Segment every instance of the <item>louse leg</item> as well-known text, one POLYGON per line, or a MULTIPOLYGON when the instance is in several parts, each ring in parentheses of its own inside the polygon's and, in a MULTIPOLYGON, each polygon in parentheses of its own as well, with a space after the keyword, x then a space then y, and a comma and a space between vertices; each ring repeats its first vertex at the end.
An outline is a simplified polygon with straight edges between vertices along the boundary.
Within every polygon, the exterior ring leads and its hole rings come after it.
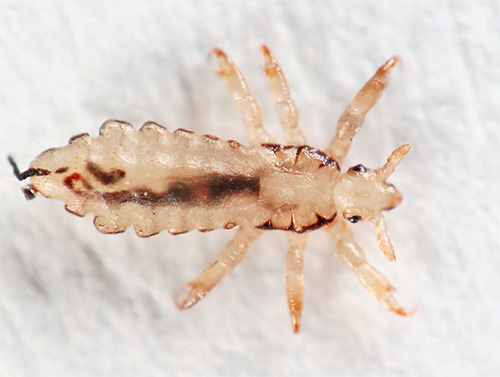
POLYGON ((288 238, 289 240, 289 249, 286 256, 286 287, 289 309, 292 320, 292 326, 295 332, 299 332, 301 325, 301 314, 303 306, 304 288, 304 264, 303 251, 306 244, 307 236, 303 234, 298 234, 290 233, 288 238))
POLYGON ((291 97, 289 87, 280 66, 267 46, 263 45, 262 50, 265 60, 265 72, 269 86, 275 100, 279 116, 280 121, 284 128, 285 132, 285 136, 287 144, 294 145, 305 145, 305 139, 298 125, 299 119, 297 107, 291 97))
POLYGON ((241 262, 245 255, 250 243, 260 235, 262 231, 256 229, 252 227, 240 226, 234 239, 230 241, 220 253, 215 261, 211 266, 204 270, 198 278, 189 284, 190 290, 189 294, 177 305, 182 309, 187 309, 191 307, 201 299, 213 288, 220 282, 225 275, 241 262))
POLYGON ((343 219, 334 221, 334 225, 327 229, 337 240, 337 254, 340 259, 356 276, 362 284, 385 308, 403 316, 407 316, 413 314, 416 309, 408 310, 403 307, 397 300, 395 296, 395 290, 383 275, 367 262, 365 254, 361 248, 356 243, 353 238, 352 233, 348 225, 343 219))
POLYGON ((398 58, 393 57, 380 67, 375 74, 364 86, 357 94, 351 103, 346 109, 338 121, 336 133, 334 140, 326 150, 326 153, 341 163, 347 152, 352 139, 363 123, 365 115, 375 104, 381 95, 388 82, 390 72, 398 61, 398 58))
POLYGON ((246 127, 249 141, 251 145, 256 145, 273 142, 272 137, 268 134, 263 125, 261 110, 255 98, 251 93, 245 80, 242 75, 233 63, 223 51, 219 49, 214 49, 210 55, 216 57, 218 62, 218 74, 224 82, 226 86, 233 96, 238 111, 246 127))

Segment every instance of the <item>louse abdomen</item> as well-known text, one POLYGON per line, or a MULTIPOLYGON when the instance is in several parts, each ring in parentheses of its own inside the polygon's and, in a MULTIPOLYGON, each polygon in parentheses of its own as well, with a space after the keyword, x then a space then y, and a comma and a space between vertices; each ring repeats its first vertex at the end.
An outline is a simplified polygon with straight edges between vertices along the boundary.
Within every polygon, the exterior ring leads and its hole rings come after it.
POLYGON ((264 161, 261 154, 252 148, 246 148, 235 142, 222 140, 211 136, 201 136, 181 129, 172 133, 161 126, 149 123, 136 131, 126 122, 110 121, 101 127, 101 137, 94 138, 84 134, 70 140, 70 145, 44 152, 30 165, 34 169, 42 169, 50 173, 32 177, 32 187, 46 196, 63 201, 70 212, 82 216, 89 212, 96 215, 95 225, 105 233, 121 232, 133 225, 140 236, 147 236, 166 230, 172 233, 180 233, 195 229, 204 231, 220 228, 229 228, 260 216, 263 222, 269 211, 263 207, 260 199, 260 172, 263 168, 264 161))

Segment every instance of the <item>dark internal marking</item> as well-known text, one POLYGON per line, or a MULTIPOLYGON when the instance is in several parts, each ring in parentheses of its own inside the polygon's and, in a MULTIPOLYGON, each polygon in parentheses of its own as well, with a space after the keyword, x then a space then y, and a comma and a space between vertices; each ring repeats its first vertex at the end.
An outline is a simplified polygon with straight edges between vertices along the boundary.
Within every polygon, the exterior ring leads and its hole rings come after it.
POLYGON ((54 173, 59 174, 60 174, 64 173, 68 171, 69 167, 61 167, 54 171, 54 173))
POLYGON ((299 157, 300 153, 305 151, 315 158, 320 159, 321 163, 320 167, 331 166, 340 171, 339 163, 334 159, 330 157, 323 152, 315 148, 311 147, 307 145, 297 146, 290 145, 272 144, 262 144, 262 146, 270 150, 275 154, 279 151, 289 150, 290 149, 295 151, 296 155, 296 161, 299 157))
POLYGON ((68 189, 73 190, 75 185, 74 182, 79 180, 81 179, 81 175, 78 173, 73 173, 65 178, 63 181, 63 183, 68 189))
POLYGON ((76 187, 76 182, 80 181, 83 186, 84 189, 88 191, 94 191, 92 185, 90 185, 88 181, 83 178, 79 173, 74 173, 64 178, 63 183, 65 187, 77 194, 81 194, 83 192, 79 189, 81 188, 76 187))
POLYGON ((260 191, 260 185, 259 178, 255 177, 222 175, 215 174, 207 176, 206 183, 208 190, 208 202, 218 203, 224 199, 234 194, 244 193, 248 193, 252 195, 258 196, 260 191))
POLYGON ((107 202, 120 204, 129 202, 138 204, 145 207, 176 205, 186 204, 189 205, 216 205, 221 203, 225 199, 238 194, 247 194, 258 197, 260 192, 260 183, 258 177, 238 176, 214 174, 209 175, 172 183, 164 192, 157 193, 145 188, 140 188, 133 190, 128 190, 102 193, 101 196, 107 202))
POLYGON ((332 223, 336 217, 336 213, 330 218, 325 218, 317 214, 316 213, 317 220, 316 222, 304 227, 298 227, 293 220, 292 223, 288 228, 282 228, 276 227, 272 224, 272 220, 268 220, 268 221, 261 225, 256 227, 256 228, 264 230, 279 230, 292 231, 299 234, 315 230, 325 225, 332 223))
POLYGON ((144 207, 149 207, 173 205, 179 205, 183 203, 193 203, 192 191, 188 188, 184 188, 177 185, 175 188, 167 190, 166 192, 160 193, 155 193, 146 189, 127 190, 114 192, 106 192, 101 194, 102 199, 107 202, 120 204, 127 203, 135 203, 144 207))
POLYGON ((105 185, 108 185, 116 183, 125 177, 126 174, 125 171, 118 169, 112 169, 108 171, 103 170, 100 166, 92 162, 87 162, 86 168, 88 172, 94 176, 98 181, 105 185))
POLYGON ((167 201, 165 204, 185 203, 194 202, 194 192, 193 188, 188 185, 187 183, 183 182, 176 182, 171 185, 164 196, 167 201))

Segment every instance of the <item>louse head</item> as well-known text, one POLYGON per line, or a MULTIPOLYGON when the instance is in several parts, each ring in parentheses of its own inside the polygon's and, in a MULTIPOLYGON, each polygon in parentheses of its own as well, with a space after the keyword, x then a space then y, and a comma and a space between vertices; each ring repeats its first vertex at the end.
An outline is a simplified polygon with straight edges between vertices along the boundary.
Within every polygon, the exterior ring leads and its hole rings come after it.
POLYGON ((387 233, 385 222, 382 215, 382 211, 392 209, 398 205, 402 200, 402 196, 394 186, 386 181, 411 148, 410 144, 405 144, 392 152, 384 166, 378 169, 369 169, 361 165, 357 165, 350 168, 339 180, 335 185, 334 190, 335 204, 339 215, 353 223, 363 220, 368 220, 374 223, 376 228, 379 247, 387 259, 394 260, 394 252, 387 233))

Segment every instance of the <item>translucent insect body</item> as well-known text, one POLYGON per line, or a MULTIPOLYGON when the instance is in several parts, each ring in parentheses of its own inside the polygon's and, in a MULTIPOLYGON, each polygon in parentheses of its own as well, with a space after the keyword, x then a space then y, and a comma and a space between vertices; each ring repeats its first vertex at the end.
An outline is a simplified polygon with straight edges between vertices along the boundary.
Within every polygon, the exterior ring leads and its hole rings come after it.
POLYGON ((364 253, 353 239, 349 223, 365 220, 374 222, 379 248, 388 260, 396 260, 381 211, 392 209, 400 203, 402 196, 387 179, 411 148, 407 143, 393 151, 382 168, 371 170, 359 164, 342 173, 340 167, 354 135, 361 125, 366 114, 376 102, 387 84, 390 71, 397 62, 396 58, 389 59, 365 85, 340 117, 334 141, 323 151, 308 146, 298 126, 298 114, 281 69, 269 49, 264 46, 265 72, 274 97, 287 140, 285 145, 275 143, 263 127, 260 109, 241 74, 225 54, 216 48, 211 54, 218 62, 220 76, 233 96, 247 130, 250 146, 244 146, 235 141, 226 141, 210 135, 200 135, 181 129, 171 132, 154 122, 147 122, 136 132, 129 123, 115 120, 107 121, 100 129, 100 136, 95 138, 85 134, 73 137, 67 146, 45 151, 33 161, 29 169, 21 174, 10 157, 16 176, 21 180, 31 177, 31 184, 25 192, 30 199, 38 192, 45 196, 63 201, 68 211, 80 216, 90 213, 95 215, 94 224, 103 233, 122 232, 131 225, 141 237, 151 236, 163 230, 176 234, 194 230, 205 231, 238 227, 236 234, 212 265, 190 284, 190 293, 178 305, 185 309, 191 307, 209 292, 231 270, 242 260, 251 242, 265 230, 286 230, 290 242, 286 257, 286 288, 293 327, 296 332, 300 329, 303 300, 303 252, 309 231, 322 228, 336 239, 338 257, 358 278, 365 288, 387 308, 401 315, 411 314, 396 301, 394 290, 387 280, 367 262, 364 253))

